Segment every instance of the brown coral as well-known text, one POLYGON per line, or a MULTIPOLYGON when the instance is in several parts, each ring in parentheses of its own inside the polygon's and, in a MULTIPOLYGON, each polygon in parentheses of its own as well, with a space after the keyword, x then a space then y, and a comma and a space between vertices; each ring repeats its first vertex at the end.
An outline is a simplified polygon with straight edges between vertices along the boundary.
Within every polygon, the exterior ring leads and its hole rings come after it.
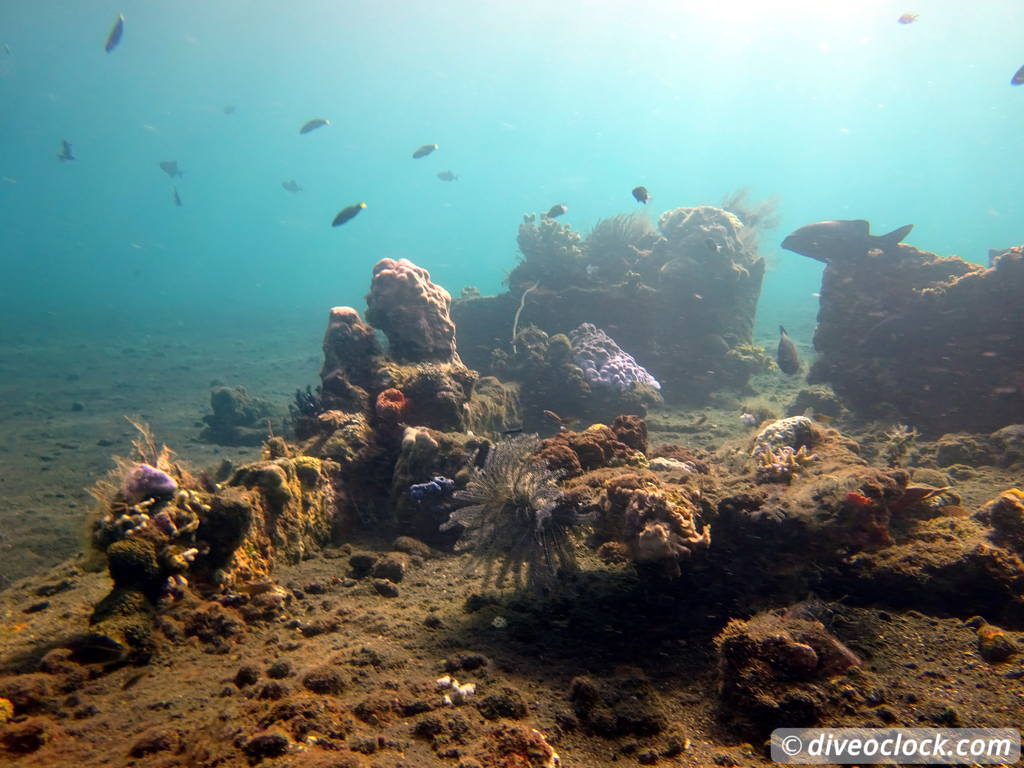
POLYGON ((371 289, 367 297, 367 319, 386 334, 389 344, 389 356, 400 362, 460 362, 456 351, 455 326, 450 317, 451 296, 445 289, 431 281, 429 272, 406 259, 396 260, 385 257, 374 266, 371 289))

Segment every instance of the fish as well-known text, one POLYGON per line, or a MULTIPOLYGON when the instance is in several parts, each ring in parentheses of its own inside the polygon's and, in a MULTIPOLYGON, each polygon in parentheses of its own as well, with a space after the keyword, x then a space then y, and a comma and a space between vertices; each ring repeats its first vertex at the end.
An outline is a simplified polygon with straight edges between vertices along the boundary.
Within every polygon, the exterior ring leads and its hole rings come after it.
POLYGON ((788 335, 784 327, 779 325, 780 337, 777 353, 777 362, 779 367, 785 374, 790 375, 797 374, 800 370, 800 361, 798 352, 795 345, 788 335))
POLYGON ((161 161, 158 166, 172 178, 183 176, 183 172, 179 169, 176 161, 161 161))
POLYGON ((223 108, 223 112, 225 115, 229 115, 233 114, 236 110, 236 105, 225 105, 223 108))
POLYGON ((73 156, 72 149, 72 144, 65 139, 62 139, 60 152, 55 156, 62 161, 69 161, 77 159, 73 156))
POLYGON ((300 192, 303 188, 294 180, 289 180, 281 183, 281 186, 286 190, 293 193, 300 192))
POLYGON ((549 410, 544 410, 543 413, 544 417, 555 426, 559 428, 559 431, 563 431, 576 422, 576 419, 572 418, 563 418, 553 411, 549 410))
POLYGON ((182 202, 177 189, 175 185, 173 188, 173 199, 175 206, 180 207, 182 206, 182 202))
POLYGON ((652 199, 646 187, 642 186, 637 186, 631 190, 632 195, 637 202, 645 204, 652 199))
POLYGON ((9 44, 4 43, 2 47, 3 52, 6 57, 10 57, 12 54, 12 50, 9 44))
POLYGON ((914 225, 906 225, 884 235, 871 235, 869 222, 865 220, 836 220, 819 222, 799 228, 784 239, 781 246, 790 251, 827 263, 834 258, 855 255, 863 255, 873 248, 885 253, 903 241, 914 225))
POLYGON ((316 118, 306 122, 299 130, 299 134, 306 134, 312 131, 325 126, 330 125, 330 121, 328 119, 316 118))
POLYGON ((558 204, 553 206, 549 209, 545 215, 548 218, 555 218, 559 217, 563 215, 568 211, 568 207, 563 204, 558 204))
POLYGON ((440 148, 438 144, 427 144, 419 147, 412 155, 412 159, 420 159, 429 155, 440 148))
POLYGON ((722 247, 711 238, 705 238, 705 244, 711 253, 718 254, 722 247))
POLYGON ((919 15, 915 13, 903 13, 897 20, 899 24, 905 25, 910 24, 918 20, 919 15))
POLYGON ((351 220, 363 210, 366 206, 365 201, 360 203, 348 206, 339 211, 332 222, 332 227, 337 227, 351 220))
POLYGON ((1024 65, 1022 65, 1015 73, 1011 79, 1011 85, 1018 86, 1024 84, 1024 65))
POLYGON ((119 44, 122 38, 124 29, 124 23, 125 19, 123 14, 119 14, 105 42, 105 51, 108 53, 112 52, 119 44))
POLYGON ((501 435, 508 437, 512 437, 523 433, 524 429, 522 426, 514 426, 502 430, 501 435))
POLYGON ((458 180, 459 176, 448 170, 437 173, 437 178, 442 181, 449 182, 453 181, 458 180))

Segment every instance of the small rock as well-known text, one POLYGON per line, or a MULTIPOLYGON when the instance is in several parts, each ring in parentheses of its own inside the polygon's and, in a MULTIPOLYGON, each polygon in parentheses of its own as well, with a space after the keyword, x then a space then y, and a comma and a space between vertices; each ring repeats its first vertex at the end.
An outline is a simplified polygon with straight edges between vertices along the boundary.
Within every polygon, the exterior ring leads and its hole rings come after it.
POLYGON ((276 731, 269 731, 251 738, 245 745, 244 750, 250 757, 257 759, 268 757, 277 757, 286 753, 289 749, 290 741, 284 733, 276 731))
POLYGON ((387 554, 376 562, 371 571, 372 576, 379 579, 387 579, 396 584, 402 582, 410 564, 410 560, 407 554, 399 552, 392 552, 387 554))
POLYGON ((239 668, 233 681, 238 688, 242 688, 256 683, 259 679, 259 670, 254 666, 246 665, 239 668))
POLYGON ((357 553, 349 556, 349 564, 352 570, 352 575, 356 578, 361 578, 369 574, 374 565, 377 561, 377 556, 367 553, 357 553))
POLYGON ((435 614, 430 614, 424 618, 423 625, 429 628, 436 629, 444 627, 443 620, 435 614))
POLYGON ((489 720, 495 720, 499 718, 520 719, 527 715, 527 704, 525 699, 519 691, 509 686, 504 686, 500 690, 485 697, 476 705, 483 717, 489 720))
POLYGON ((342 693, 346 687, 346 681, 340 671, 331 667, 324 666, 312 670, 303 677, 302 681, 305 688, 315 693, 336 695, 342 693))
POLYGON ((1008 661, 1018 650, 1016 645, 999 627, 983 622, 976 630, 979 655, 986 661, 993 664, 1008 661))
POLYGON ((41 718, 31 718, 23 722, 6 726, 0 736, 0 743, 8 751, 19 754, 26 754, 37 751, 44 745, 48 738, 47 729, 47 721, 41 718))
POLYGON ((392 550, 427 559, 433 557, 435 553, 433 549, 425 543, 412 537, 406 536, 399 536, 392 544, 392 550))
POLYGON ((641 751, 637 755, 637 760, 640 765, 655 765, 658 761, 658 753, 651 749, 641 751))
POLYGON ((258 699, 267 700, 279 700, 283 698, 288 694, 289 690, 287 686, 277 681, 270 681, 262 686, 257 696, 258 699))
POLYGON ((277 680, 287 678, 293 674, 292 668, 290 663, 286 661, 278 661, 268 667, 266 673, 269 678, 277 680))
POLYGON ((373 580, 373 587, 377 593, 384 597, 392 598, 400 596, 398 586, 386 579, 377 578, 373 580))

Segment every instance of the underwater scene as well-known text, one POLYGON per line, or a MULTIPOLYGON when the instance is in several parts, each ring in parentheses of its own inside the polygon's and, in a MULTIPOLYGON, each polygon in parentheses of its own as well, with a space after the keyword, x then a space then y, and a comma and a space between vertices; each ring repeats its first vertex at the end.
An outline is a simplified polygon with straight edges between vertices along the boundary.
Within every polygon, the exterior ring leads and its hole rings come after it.
POLYGON ((812 727, 1024 728, 1024 175, 1019 144, 1024 113, 1024 5, 1016 0, 898 4, 889 0, 451 2, 57 0, 0 6, 0 766, 507 768, 770 765, 773 729, 812 727))

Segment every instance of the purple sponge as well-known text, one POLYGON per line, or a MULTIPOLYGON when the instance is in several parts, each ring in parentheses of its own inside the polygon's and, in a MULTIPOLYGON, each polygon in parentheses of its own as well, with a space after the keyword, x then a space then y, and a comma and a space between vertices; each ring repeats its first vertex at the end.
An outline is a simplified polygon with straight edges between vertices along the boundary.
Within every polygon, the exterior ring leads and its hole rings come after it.
POLYGON ((574 361, 582 370, 587 381, 595 388, 606 388, 623 393, 635 384, 643 384, 660 391, 660 383, 630 355, 624 351, 602 330, 589 323, 583 323, 570 334, 574 361))
POLYGON ((166 473, 148 464, 141 463, 134 466, 126 475, 124 481, 124 494, 127 500, 133 504, 151 498, 170 498, 178 488, 176 481, 166 473))

